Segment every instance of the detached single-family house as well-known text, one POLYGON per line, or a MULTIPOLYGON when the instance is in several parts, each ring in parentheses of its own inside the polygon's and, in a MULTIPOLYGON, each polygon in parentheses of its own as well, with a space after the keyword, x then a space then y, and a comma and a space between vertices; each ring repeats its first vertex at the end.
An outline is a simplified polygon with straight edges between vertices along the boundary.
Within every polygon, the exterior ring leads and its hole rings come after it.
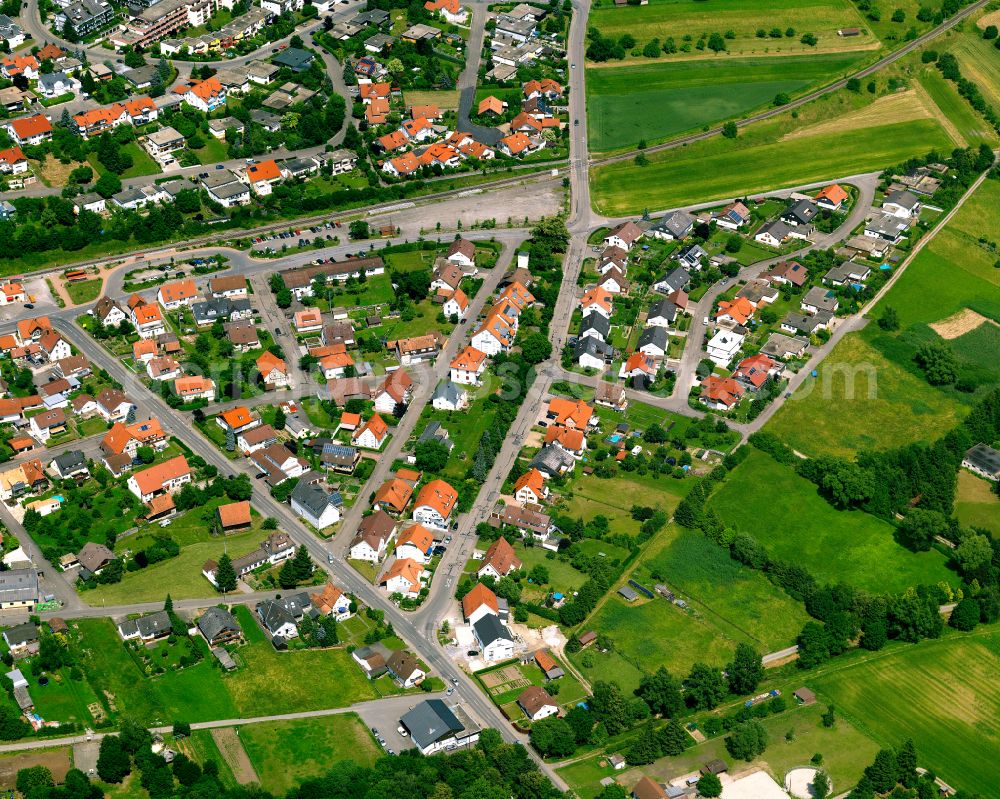
POLYGON ((315 482, 310 482, 304 477, 298 483, 292 493, 290 498, 292 510, 319 531, 340 521, 343 499, 339 492, 326 490, 315 482))
POLYGON ((522 568, 522 562, 516 555, 512 546, 501 536, 489 546, 485 554, 482 563, 477 573, 480 578, 489 576, 496 580, 522 568))
POLYGON ((482 659, 488 662, 496 662, 512 658, 515 652, 513 636, 505 625, 500 621, 498 617, 491 614, 484 614, 472 626, 473 632, 481 650, 482 659))
POLYGON ((407 598, 416 598, 419 594, 422 587, 422 579, 424 575, 424 567, 415 561, 408 559, 396 559, 379 580, 379 585, 385 588, 389 594, 399 594, 407 598))
POLYGON ((349 558, 375 563, 380 562, 384 556, 389 542, 395 534, 397 527, 397 522, 385 512, 380 509, 362 519, 355 536, 352 540, 349 547, 349 558))
POLYGON ((160 610, 154 613, 121 622, 118 626, 119 635, 125 641, 137 639, 146 642, 165 637, 172 632, 172 624, 168 612, 160 610))
POLYGON ((548 693, 539 686, 529 686, 517 698, 517 703, 531 721, 536 721, 559 714, 559 707, 548 693))
POLYGON ((413 519, 425 525, 441 529, 447 528, 452 513, 457 503, 458 497, 458 492, 446 482, 435 478, 422 487, 417 495, 412 514, 413 519))
POLYGON ((915 194, 908 190, 897 190, 889 193, 881 204, 883 211, 901 219, 908 219, 919 216, 921 205, 921 201, 915 194))
POLYGON ((745 335, 736 331, 722 329, 707 343, 707 353, 709 358, 720 367, 726 368, 743 345, 745 335))
POLYGON ((227 610, 213 606, 208 608, 198 619, 197 626, 202 635, 211 647, 219 646, 239 641, 243 635, 241 627, 233 615, 227 610))

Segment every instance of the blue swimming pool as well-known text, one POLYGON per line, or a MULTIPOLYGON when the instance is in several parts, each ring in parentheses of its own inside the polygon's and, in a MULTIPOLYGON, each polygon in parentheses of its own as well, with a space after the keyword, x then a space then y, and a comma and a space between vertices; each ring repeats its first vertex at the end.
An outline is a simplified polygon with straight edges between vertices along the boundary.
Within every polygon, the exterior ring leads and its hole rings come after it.
POLYGON ((65 501, 63 496, 61 495, 54 495, 53 498, 61 503, 65 501))
POLYGON ((615 444, 621 441, 624 437, 623 434, 615 433, 608 437, 607 442, 615 444))

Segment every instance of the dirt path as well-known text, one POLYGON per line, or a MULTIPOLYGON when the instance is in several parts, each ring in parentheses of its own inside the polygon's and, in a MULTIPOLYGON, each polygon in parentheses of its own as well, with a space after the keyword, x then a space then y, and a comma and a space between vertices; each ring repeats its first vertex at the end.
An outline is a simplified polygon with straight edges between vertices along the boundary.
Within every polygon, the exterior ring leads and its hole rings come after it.
POLYGON ((230 767, 237 782, 242 785, 261 782, 250 759, 241 742, 234 727, 212 729, 211 735, 226 762, 230 767))

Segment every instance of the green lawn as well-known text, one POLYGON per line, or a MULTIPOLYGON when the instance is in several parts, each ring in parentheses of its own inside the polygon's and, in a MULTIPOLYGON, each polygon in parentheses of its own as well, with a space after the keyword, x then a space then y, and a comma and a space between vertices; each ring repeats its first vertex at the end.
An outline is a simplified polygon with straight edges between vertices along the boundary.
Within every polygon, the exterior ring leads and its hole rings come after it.
POLYGON ((57 674, 49 674, 49 682, 44 686, 40 686, 35 679, 29 689, 37 712, 47 721, 72 722, 88 725, 92 723, 92 719, 87 709, 87 705, 99 701, 90 685, 84 680, 72 680, 69 676, 69 669, 61 669, 57 674))
POLYGON ((951 395, 929 385, 921 376, 889 359, 867 341, 864 334, 852 333, 844 337, 818 367, 818 378, 808 377, 767 423, 765 429, 776 434, 791 447, 807 455, 833 454, 847 456, 863 449, 884 449, 912 442, 933 440, 957 424, 965 413, 965 407, 951 395))
POLYGON ((591 629, 609 636, 615 645, 609 654, 592 650, 574 655, 572 660, 588 680, 616 679, 629 691, 636 687, 641 676, 663 665, 676 674, 686 674, 693 663, 701 661, 722 667, 739 641, 753 644, 762 654, 789 646, 807 619, 803 608, 766 580, 763 576, 733 561, 726 551, 700 535, 670 526, 650 544, 632 576, 651 591, 657 583, 664 583, 689 604, 685 610, 660 597, 627 602, 612 592, 594 615, 581 626, 581 630, 591 629))
POLYGON ((591 11, 588 26, 598 28, 605 36, 618 37, 626 33, 633 34, 640 48, 653 37, 663 40, 672 36, 680 48, 684 35, 690 35, 696 39, 703 33, 731 31, 736 36, 726 41, 727 51, 739 54, 795 53, 812 52, 816 49, 800 43, 802 33, 811 32, 819 39, 818 49, 841 50, 876 45, 877 41, 853 5, 845 0, 761 0, 750 5, 740 0, 713 0, 707 3, 690 0, 651 0, 647 6, 616 6, 607 2, 591 11), (756 31, 761 28, 768 30, 778 26, 783 32, 790 26, 798 33, 794 37, 756 38, 756 31), (863 32, 860 37, 838 38, 837 30, 846 27, 860 27, 863 32))
POLYGON ((839 511, 819 496, 815 486, 769 456, 753 449, 745 461, 733 471, 709 503, 727 526, 752 535, 776 558, 803 566, 821 582, 846 582, 873 592, 898 592, 920 584, 935 584, 943 580, 955 584, 955 575, 946 568, 944 557, 936 551, 913 553, 894 542, 892 525, 862 511, 839 511))
POLYGON ((208 760, 214 760, 219 768, 219 778, 226 787, 234 787, 238 784, 230 767, 223 756, 213 738, 210 730, 194 730, 189 737, 179 744, 180 750, 202 765, 208 760))
MULTIPOLYGON (((126 572, 121 582, 116 584, 102 585, 87 593, 87 601, 91 604, 102 602, 113 605, 162 600, 168 588, 174 599, 198 598, 212 595, 215 591, 201 572, 206 559, 218 559, 227 550, 232 558, 254 551, 264 536, 260 529, 261 519, 256 516, 254 527, 249 531, 223 537, 212 535, 210 527, 216 509, 222 502, 216 498, 203 508, 193 510, 176 519, 165 529, 156 528, 156 532, 168 535, 182 547, 179 555, 135 572, 126 572)), ((137 536, 119 542, 116 550, 141 549, 153 540, 148 536, 137 536)))
MULTIPOLYGON (((823 767, 830 775, 835 795, 850 789, 861 776, 864 767, 874 759, 878 746, 862 732, 843 719, 832 728, 823 728, 820 718, 825 708, 815 704, 803 707, 792 706, 785 712, 761 721, 768 735, 769 745, 762 757, 750 764, 738 762, 739 770, 757 765, 767 771, 782 785, 786 772, 796 766, 807 765, 814 754, 819 753, 823 755, 823 767), (785 736, 791 730, 794 738, 789 742, 785 736)), ((596 755, 559 769, 558 772, 583 799, 593 799, 601 790, 600 779, 611 776, 625 786, 632 786, 643 776, 649 776, 660 782, 697 770, 706 762, 718 757, 732 763, 724 745, 724 736, 719 736, 687 750, 682 756, 662 758, 651 764, 619 772, 600 764, 602 755, 596 755)))
POLYGON ((989 530, 996 536, 1000 536, 1000 500, 994 490, 996 485, 962 469, 958 475, 958 481, 955 505, 955 515, 964 527, 979 527, 989 530))
POLYGON ((145 676, 124 647, 112 622, 106 619, 85 619, 72 623, 80 628, 81 640, 77 647, 88 682, 98 696, 110 696, 118 712, 146 723, 166 724, 176 719, 197 721, 276 714, 343 706, 376 697, 376 692, 344 649, 277 652, 266 639, 247 607, 239 606, 235 611, 248 642, 236 652, 242 667, 235 672, 223 675, 210 656, 192 667, 151 678, 145 676), (309 674, 308 691, 303 687, 302 674, 309 674))
POLYGON ((919 645, 895 648, 857 664, 833 670, 810 681, 810 686, 884 746, 894 746, 907 737, 914 739, 921 765, 935 772, 946 781, 969 791, 990 795, 1000 779, 1000 761, 994 756, 1000 743, 1000 729, 996 724, 1000 711, 1000 685, 995 678, 1000 668, 1000 635, 995 628, 923 642, 919 645))
POLYGON ((68 282, 66 285, 66 290, 71 300, 76 304, 83 304, 91 302, 98 298, 103 282, 100 278, 95 278, 76 282, 68 282))
POLYGON ((577 590, 586 580, 586 575, 576 569, 566 560, 562 560, 557 554, 538 546, 525 547, 522 543, 515 544, 515 550, 524 565, 524 569, 530 572, 537 564, 543 566, 549 571, 549 581, 541 587, 544 593, 551 591, 570 595, 577 590))
POLYGON ((643 139, 650 143, 709 124, 740 116, 755 108, 769 103, 780 92, 792 94, 812 84, 829 81, 846 72, 857 60, 857 53, 802 56, 678 61, 648 61, 615 68, 590 69, 587 75, 588 121, 590 140, 595 151, 634 146, 643 139))
MULTIPOLYGON (((782 140, 783 135, 797 126, 786 114, 775 119, 757 124, 734 140, 719 136, 681 148, 649 155, 647 166, 637 166, 632 159, 595 168, 591 174, 594 208, 609 216, 641 213, 645 208, 658 209, 747 194, 883 168, 935 148, 948 152, 954 144, 936 119, 912 119, 854 128, 850 137, 843 136, 843 129, 824 128, 812 133, 782 140)), ((809 116, 821 111, 831 116, 837 107, 829 99, 810 104, 809 116)), ((805 109, 798 110, 801 119, 808 113, 805 109)))
POLYGON ((224 139, 217 139, 214 135, 203 136, 205 143, 203 147, 192 151, 198 158, 201 164, 212 164, 222 162, 228 159, 228 145, 224 139))
MULTIPOLYGON (((122 152, 130 155, 133 160, 133 165, 118 176, 123 180, 131 178, 160 174, 160 170, 155 161, 135 142, 130 142, 122 146, 122 152)), ((88 162, 100 176, 108 171, 98 159, 96 153, 91 153, 87 158, 88 162)))
POLYGON ((341 715, 246 725, 239 728, 240 738, 261 781, 261 787, 275 795, 284 795, 301 780, 323 774, 335 763, 341 760, 349 760, 361 766, 371 766, 382 752, 361 720, 355 713, 341 715))

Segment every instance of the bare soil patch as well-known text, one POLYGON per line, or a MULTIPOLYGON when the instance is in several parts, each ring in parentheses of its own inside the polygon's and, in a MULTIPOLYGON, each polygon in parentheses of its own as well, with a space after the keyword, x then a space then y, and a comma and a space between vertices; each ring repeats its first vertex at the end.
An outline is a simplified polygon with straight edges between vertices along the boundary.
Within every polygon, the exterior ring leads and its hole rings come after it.
POLYGON ((951 316, 929 325, 939 336, 946 340, 954 339, 974 330, 984 323, 998 324, 992 320, 970 309, 966 308, 951 316))
POLYGON ((1000 26, 1000 9, 983 15, 976 22, 977 27, 981 30, 983 30, 990 25, 995 25, 1000 26))
POLYGON ((224 728, 211 729, 212 737, 226 762, 230 767, 237 782, 243 785, 260 782, 254 767, 237 734, 235 728, 228 727, 224 728))
POLYGON ((37 766, 44 766, 50 770, 56 783, 61 784, 72 766, 68 746, 57 749, 25 753, 12 756, 0 758, 0 787, 7 789, 14 789, 16 782, 17 772, 21 769, 37 766))
POLYGON ((70 173, 76 168, 87 164, 80 162, 72 162, 65 164, 50 156, 45 159, 44 163, 32 160, 31 165, 36 175, 45 183, 50 186, 63 186, 67 184, 70 173))

